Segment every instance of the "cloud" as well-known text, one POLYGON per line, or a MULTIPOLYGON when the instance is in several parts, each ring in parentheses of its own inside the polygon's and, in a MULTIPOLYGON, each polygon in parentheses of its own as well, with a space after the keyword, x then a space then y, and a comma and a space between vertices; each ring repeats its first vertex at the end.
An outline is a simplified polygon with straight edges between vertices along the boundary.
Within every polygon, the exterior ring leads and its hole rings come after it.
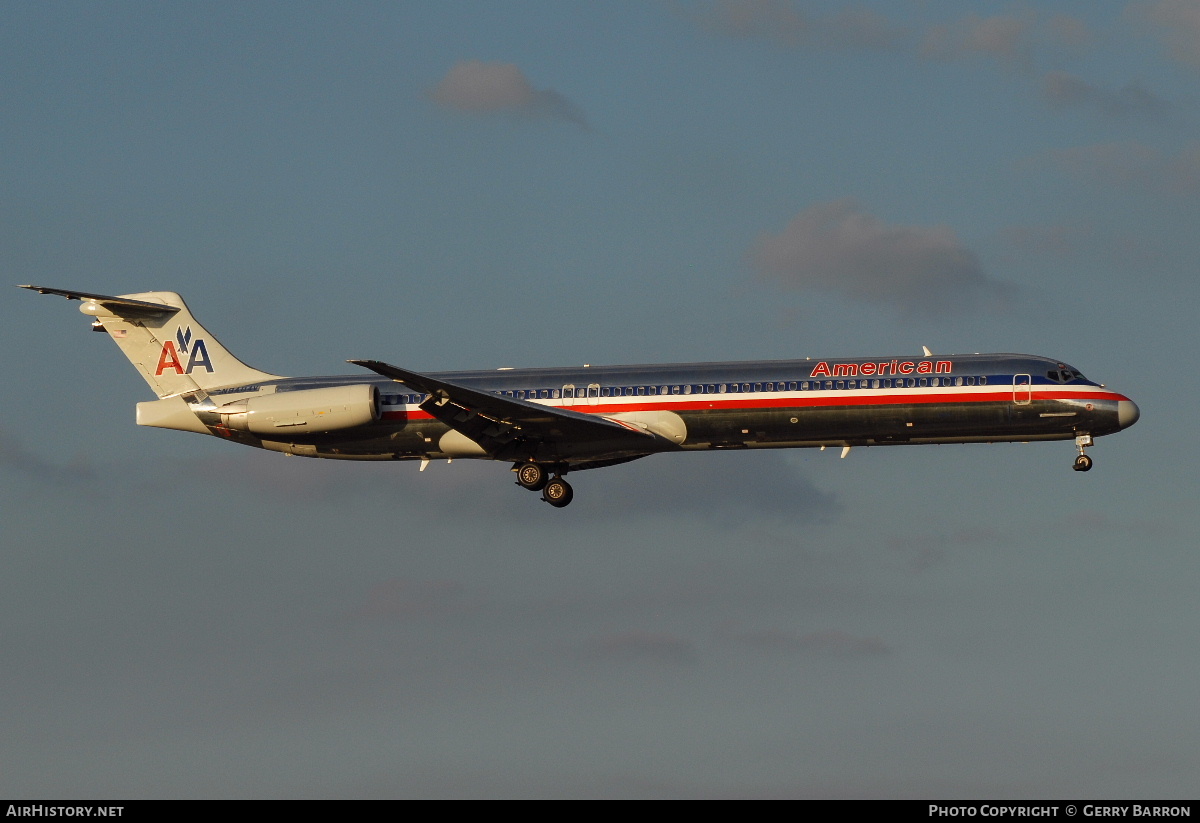
POLYGON ((0 429, 0 468, 12 470, 37 481, 55 483, 77 483, 90 481, 96 479, 93 470, 85 464, 76 462, 63 466, 51 462, 28 450, 15 437, 0 429))
POLYGON ((930 315, 949 308, 967 308, 984 303, 1003 305, 1013 297, 1015 288, 987 277, 977 256, 960 242, 954 231, 946 226, 909 226, 889 224, 861 211, 853 200, 845 199, 810 207, 793 218, 779 235, 762 234, 751 251, 752 262, 762 275, 789 289, 826 291, 854 301, 892 305, 909 315, 930 315))
POLYGON ((560 93, 550 89, 535 89, 518 66, 511 63, 488 63, 477 60, 457 62, 428 94, 433 101, 446 108, 478 115, 504 114, 561 120, 574 123, 586 129, 590 127, 579 108, 560 93))
POLYGON ((1166 46, 1171 59, 1189 66, 1200 68, 1200 4, 1193 0, 1157 0, 1153 2, 1141 4, 1133 7, 1135 13, 1155 26, 1159 35, 1166 46))
MULTIPOLYGON (((573 520, 687 515, 723 525, 735 526, 749 519, 769 517, 808 522, 828 522, 841 511, 836 495, 821 490, 794 468, 783 451, 752 451, 663 454, 608 468, 569 473, 567 478, 575 489, 575 500, 566 513, 573 520)), ((536 495, 515 486, 507 463, 470 460, 436 461, 421 473, 415 461, 358 463, 354 461, 291 458, 245 449, 239 452, 189 464, 187 473, 268 500, 301 501, 307 505, 340 505, 372 495, 385 495, 429 514, 438 512, 460 519, 481 518, 496 522, 527 524, 530 517, 552 518, 559 514, 536 495)))
POLYGON ((1157 195, 1192 197, 1200 195, 1200 142, 1194 142, 1182 148, 1176 156, 1170 156, 1137 141, 1122 142, 1074 147, 1050 152, 1045 156, 1048 162, 1070 174, 1120 188, 1139 188, 1157 195))
POLYGON ((1083 51, 1094 43, 1096 39, 1095 35, 1083 20, 1063 15, 1056 15, 1046 20, 1041 29, 1041 38, 1045 43, 1061 50, 1072 52, 1083 51))
POLYGON ((733 639, 748 648, 770 651, 837 657, 875 656, 890 653, 890 648, 880 638, 856 636, 840 630, 833 629, 803 634, 780 630, 770 630, 745 633, 733 639))
POLYGON ((612 513, 653 515, 682 514, 731 526, 767 517, 808 522, 829 522, 842 510, 837 495, 821 490, 792 466, 784 451, 740 451, 735 452, 654 455, 627 465, 569 475, 577 494, 596 494, 602 504, 595 514, 610 518, 612 513))
POLYGON ((364 617, 379 618, 435 617, 461 611, 465 608, 463 585, 454 581, 426 581, 392 578, 372 586, 366 594, 365 602, 358 613, 364 617))
POLYGON ((1057 261, 1092 260, 1142 267, 1160 264, 1160 252, 1157 245, 1136 234, 1115 232, 1110 229, 1103 230, 1085 223, 1079 224, 1054 223, 1041 225, 1014 225, 1004 229, 998 234, 1008 257, 1031 255, 1035 257, 1057 261))
POLYGON ((1057 54, 1079 51, 1095 40, 1089 28, 1080 19, 1059 15, 1044 19, 1035 15, 982 17, 972 14, 960 20, 931 26, 927 31, 918 49, 920 56, 933 60, 948 61, 983 57, 994 59, 1003 64, 1028 67, 1037 52, 1057 54))
POLYGON ((897 535, 889 537, 884 543, 900 559, 902 567, 912 572, 922 572, 936 565, 943 563, 952 552, 964 548, 978 547, 997 543, 1007 538, 997 529, 990 526, 962 528, 948 534, 935 532, 918 535, 897 535))
POLYGON ((785 0, 718 0, 683 9, 682 13, 709 32, 737 38, 767 40, 785 47, 810 47, 828 49, 891 49, 899 47, 907 32, 901 27, 893 25, 885 16, 866 8, 846 8, 829 15, 815 15, 801 10, 796 3, 785 0))
POLYGON ((1149 91, 1139 83, 1135 82, 1115 91, 1099 88, 1068 72, 1056 71, 1047 74, 1043 80, 1042 93, 1045 100, 1057 108, 1090 107, 1108 116, 1121 117, 1142 117, 1153 120, 1164 120, 1174 108, 1171 104, 1149 91))
POLYGON ((600 661, 611 663, 619 662, 632 663, 655 663, 679 666, 693 664, 697 658, 696 648, 691 641, 671 634, 641 630, 631 630, 623 632, 607 634, 593 639, 586 646, 585 656, 600 661))
POLYGON ((786 48, 807 48, 829 50, 857 49, 898 51, 936 60, 947 61, 986 57, 1010 65, 1028 65, 1036 52, 1057 53, 1076 52, 1091 44, 1095 38, 1085 22, 1062 14, 1047 17, 1031 13, 1020 16, 982 17, 972 14, 955 21, 931 25, 922 32, 895 23, 879 12, 863 7, 848 7, 829 14, 814 13, 795 0, 717 0, 681 7, 681 13, 708 32, 733 38, 767 41, 786 48))
POLYGON ((1027 58, 1030 47, 1028 37, 1032 27, 1031 20, 997 16, 985 18, 972 14, 956 22, 933 25, 927 32, 920 47, 920 53, 929 59, 950 60, 976 56, 989 56, 1005 61, 1014 61, 1027 58))

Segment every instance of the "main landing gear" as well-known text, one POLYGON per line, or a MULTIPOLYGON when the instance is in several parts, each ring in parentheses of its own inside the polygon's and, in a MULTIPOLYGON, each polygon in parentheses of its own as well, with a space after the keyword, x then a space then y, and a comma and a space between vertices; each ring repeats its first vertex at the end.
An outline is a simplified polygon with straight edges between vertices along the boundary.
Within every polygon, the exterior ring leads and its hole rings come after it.
POLYGON ((558 509, 569 505, 573 498, 573 488, 560 476, 562 471, 556 471, 552 478, 545 465, 531 461, 517 465, 513 469, 517 476, 517 484, 531 491, 541 491, 543 500, 558 509))
POLYGON ((542 491, 542 499, 553 506, 559 508, 569 505, 573 498, 573 489, 567 482, 560 477, 556 477, 549 481, 542 491))
POLYGON ((1093 444, 1093 439, 1091 435, 1085 434, 1076 437, 1075 442, 1079 453, 1073 464, 1074 471, 1084 472, 1089 471, 1093 465, 1093 459, 1086 454, 1085 449, 1093 444))

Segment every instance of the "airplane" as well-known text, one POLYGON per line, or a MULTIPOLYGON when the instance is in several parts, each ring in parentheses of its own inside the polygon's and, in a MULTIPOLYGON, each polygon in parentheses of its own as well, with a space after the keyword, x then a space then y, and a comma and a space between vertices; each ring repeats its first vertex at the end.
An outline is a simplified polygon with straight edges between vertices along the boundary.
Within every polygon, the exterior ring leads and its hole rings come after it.
POLYGON ((349 360, 373 374, 289 378, 256 370, 239 361, 198 322, 177 293, 157 291, 111 296, 23 284, 25 289, 81 301, 80 311, 94 318, 92 330, 108 333, 159 397, 136 405, 136 424, 210 435, 287 455, 354 460, 420 460, 422 472, 432 459, 477 458, 511 463, 518 484, 557 508, 568 506, 575 493, 563 477, 570 471, 609 467, 663 452, 777 448, 840 447, 843 458, 856 446, 1075 440, 1075 471, 1090 471, 1092 438, 1126 429, 1140 418, 1134 401, 1084 377, 1078 370, 1053 358, 1016 354, 934 355, 926 348, 917 356, 543 368, 421 373, 376 360, 349 360))

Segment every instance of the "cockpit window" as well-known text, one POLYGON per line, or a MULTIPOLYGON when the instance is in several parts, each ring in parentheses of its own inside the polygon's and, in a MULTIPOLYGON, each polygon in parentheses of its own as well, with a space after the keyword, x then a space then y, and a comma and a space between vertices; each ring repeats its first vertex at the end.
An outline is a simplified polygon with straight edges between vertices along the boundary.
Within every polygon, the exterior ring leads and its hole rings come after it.
POLYGON ((1050 370, 1046 373, 1048 378, 1060 383, 1066 383, 1078 380, 1086 380, 1082 374, 1070 367, 1060 364, 1058 370, 1050 370))

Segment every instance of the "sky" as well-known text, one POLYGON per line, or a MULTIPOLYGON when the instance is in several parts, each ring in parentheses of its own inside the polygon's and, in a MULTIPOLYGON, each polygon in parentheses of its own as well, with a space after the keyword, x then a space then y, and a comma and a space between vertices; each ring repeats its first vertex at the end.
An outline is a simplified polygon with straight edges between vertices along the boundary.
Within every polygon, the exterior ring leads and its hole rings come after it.
POLYGON ((576 501, 560 511, 514 486, 503 463, 361 464, 284 457, 184 433, 135 427, 134 403, 154 398, 140 377, 72 303, 11 288, 0 302, 5 372, 0 452, 0 796, 56 798, 495 797, 1194 798, 1200 763, 1197 444, 1188 427, 1200 393, 1176 360, 1195 348, 1200 248, 1200 1, 1104 2, 562 2, 6 3, 0 10, 0 265, 9 281, 108 294, 177 290, 208 330, 249 365, 283 375, 350 373, 346 359, 380 359, 418 371, 593 364, 1018 351, 1058 358, 1138 402, 1141 422, 1094 445, 1092 472, 1073 473, 1071 442, 812 451, 666 455, 571 477, 576 501))

